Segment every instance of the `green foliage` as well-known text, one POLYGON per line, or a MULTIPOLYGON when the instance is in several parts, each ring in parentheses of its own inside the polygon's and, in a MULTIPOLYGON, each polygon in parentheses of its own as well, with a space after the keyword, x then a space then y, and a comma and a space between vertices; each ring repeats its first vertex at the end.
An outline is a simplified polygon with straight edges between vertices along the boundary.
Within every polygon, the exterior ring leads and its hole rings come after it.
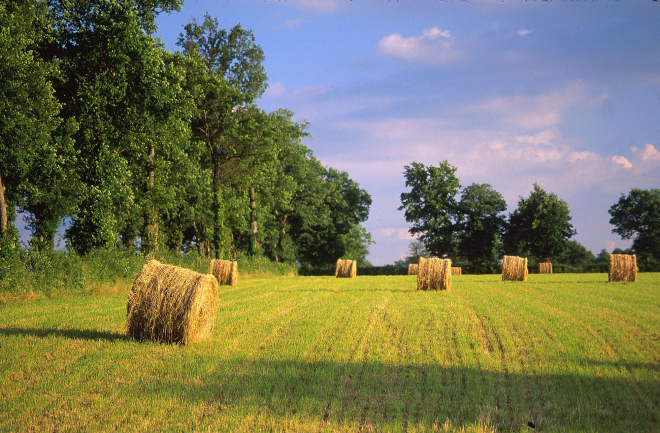
POLYGON ((567 241, 563 252, 555 258, 556 263, 574 266, 583 266, 594 262, 596 258, 592 252, 588 250, 580 243, 574 240, 567 241))
POLYGON ((513 255, 531 254, 536 260, 547 261, 552 257, 561 254, 564 250, 566 243, 576 232, 570 222, 571 218, 568 206, 564 200, 560 199, 553 193, 548 193, 536 183, 528 198, 520 198, 517 209, 510 215, 504 238, 504 249, 506 254, 513 255))
POLYGON ((472 273, 482 273, 488 271, 497 261, 499 257, 500 239, 506 222, 501 213, 506 210, 506 203, 501 194, 493 189, 490 184, 473 184, 463 189, 459 206, 461 217, 459 241, 459 250, 461 255, 466 257, 472 264, 472 273))
POLYGON ((411 222, 412 226, 409 230, 411 234, 418 235, 418 239, 423 242, 427 250, 435 257, 442 257, 456 253, 458 240, 456 234, 460 220, 458 204, 456 198, 461 186, 459 180, 455 175, 456 169, 445 160, 437 167, 432 166, 426 167, 423 163, 414 162, 409 166, 404 166, 404 176, 406 180, 406 187, 412 187, 410 192, 401 194, 401 205, 398 210, 405 210, 406 221, 411 222))
POLYGON ((638 262, 648 259, 660 261, 660 188, 645 190, 633 187, 627 196, 622 195, 618 202, 611 207, 608 211, 612 217, 609 222, 615 227, 611 232, 619 234, 624 239, 633 239, 632 249, 638 255, 638 262))
POLYGON ((48 246, 53 247, 54 228, 69 209, 70 202, 64 198, 67 187, 66 179, 68 172, 64 165, 72 162, 72 144, 68 136, 75 128, 75 121, 63 122, 59 115, 61 107, 54 95, 52 80, 60 74, 57 63, 39 55, 39 48, 50 42, 48 34, 52 27, 46 16, 45 3, 29 0, 18 0, 0 3, 0 119, 0 216, 0 236, 4 236, 9 244, 15 244, 16 238, 5 230, 11 231, 11 226, 4 227, 12 217, 15 206, 32 213, 31 218, 28 222, 34 233, 35 247, 48 246))

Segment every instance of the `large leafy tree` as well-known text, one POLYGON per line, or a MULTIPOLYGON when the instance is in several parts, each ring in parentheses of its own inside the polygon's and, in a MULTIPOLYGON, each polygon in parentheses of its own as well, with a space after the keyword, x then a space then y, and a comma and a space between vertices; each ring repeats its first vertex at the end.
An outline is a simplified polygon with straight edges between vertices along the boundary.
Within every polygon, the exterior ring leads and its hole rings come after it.
POLYGON ((358 183, 349 178, 348 173, 329 168, 322 167, 315 159, 310 159, 313 169, 317 170, 317 175, 307 179, 303 186, 305 190, 301 201, 296 203, 295 210, 287 221, 290 226, 290 234, 297 248, 298 259, 305 272, 314 268, 325 269, 333 269, 337 259, 345 255, 350 247, 351 242, 347 237, 357 225, 367 220, 372 199, 368 192, 360 188, 358 183))
POLYGON ((273 138, 268 115, 252 104, 266 89, 266 76, 263 64, 264 56, 263 51, 256 43, 251 31, 242 29, 240 24, 229 31, 219 29, 217 20, 206 14, 202 25, 194 21, 186 25, 177 42, 190 60, 186 88, 194 98, 196 110, 192 123, 192 128, 195 138, 205 143, 207 153, 205 158, 213 173, 213 253, 219 258, 228 253, 232 236, 229 219, 233 214, 226 204, 236 200, 236 189, 250 190, 254 185, 243 185, 240 181, 254 176, 265 160, 272 160, 277 154, 277 148, 273 144, 273 138))
MULTIPOLYGON (((90 0, 83 2, 49 2, 50 16, 54 23, 52 34, 54 42, 43 49, 59 61, 63 79, 56 86, 56 95, 63 104, 63 116, 77 119, 79 129, 74 136, 79 157, 77 168, 79 174, 78 205, 73 217, 73 224, 67 231, 67 238, 75 249, 83 253, 95 247, 113 246, 129 214, 135 205, 135 192, 131 175, 132 156, 136 149, 143 149, 144 159, 153 160, 158 151, 155 147, 158 125, 166 124, 179 109, 177 74, 164 60, 165 53, 151 35, 156 29, 155 18, 158 13, 179 10, 181 2, 174 0, 122 0, 113 2, 101 0, 90 0)), ((151 168, 147 166, 144 177, 148 179, 151 168)))
POLYGON ((498 247, 500 243, 500 238, 506 222, 502 214, 506 209, 506 203, 501 194, 493 189, 490 184, 473 184, 463 189, 459 206, 462 221, 460 225, 459 246, 460 254, 468 259, 472 264, 475 272, 480 273, 485 271, 489 265, 498 259, 498 247))
POLYGON ((566 243, 576 232, 570 222, 571 218, 568 204, 553 193, 547 193, 539 184, 534 184, 533 190, 528 198, 520 198, 517 208, 510 214, 504 237, 504 248, 506 253, 513 254, 530 254, 544 262, 549 262, 552 257, 560 254, 564 251, 566 243))
POLYGON ((61 107, 54 95, 52 81, 59 73, 56 63, 39 55, 38 47, 48 42, 47 33, 51 27, 46 15, 47 11, 43 3, 32 0, 18 0, 10 2, 0 2, 0 236, 4 243, 15 244, 18 232, 12 226, 17 206, 32 213, 28 222, 33 231, 33 240, 40 240, 39 247, 43 244, 52 246, 55 231, 60 219, 67 211, 67 202, 63 197, 62 191, 66 188, 65 178, 65 162, 72 162, 71 142, 67 136, 75 127, 74 122, 63 122, 59 116, 61 107))
POLYGON ((455 254, 458 242, 457 232, 460 220, 460 210, 456 200, 460 187, 459 179, 455 175, 456 169, 445 160, 437 167, 429 166, 416 162, 404 167, 404 176, 406 180, 406 186, 411 188, 410 192, 401 194, 401 205, 398 210, 404 210, 406 221, 411 222, 412 226, 409 230, 411 234, 418 235, 418 239, 422 242, 431 255, 438 257, 455 254))
POLYGON ((633 239, 632 249, 642 258, 660 259, 660 189, 655 188, 646 190, 633 187, 627 196, 622 195, 617 203, 612 206, 608 211, 612 217, 609 222, 615 227, 611 232, 619 234, 624 239, 633 239))

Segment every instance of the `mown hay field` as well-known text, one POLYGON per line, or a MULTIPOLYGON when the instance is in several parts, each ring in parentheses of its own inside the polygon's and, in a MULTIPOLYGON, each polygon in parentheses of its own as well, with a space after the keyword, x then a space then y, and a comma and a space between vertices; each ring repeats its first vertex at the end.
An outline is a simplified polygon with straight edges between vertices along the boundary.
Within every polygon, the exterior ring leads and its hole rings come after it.
POLYGON ((214 335, 208 340, 187 346, 134 341, 125 337, 127 291, 122 293, 0 305, 0 431, 379 431, 660 432, 660 274, 639 274, 637 283, 607 283, 607 274, 530 275, 527 282, 502 282, 500 275, 462 276, 453 281, 451 292, 416 291, 416 276, 359 277, 350 280, 331 277, 281 277, 240 280, 237 286, 221 286, 214 335))

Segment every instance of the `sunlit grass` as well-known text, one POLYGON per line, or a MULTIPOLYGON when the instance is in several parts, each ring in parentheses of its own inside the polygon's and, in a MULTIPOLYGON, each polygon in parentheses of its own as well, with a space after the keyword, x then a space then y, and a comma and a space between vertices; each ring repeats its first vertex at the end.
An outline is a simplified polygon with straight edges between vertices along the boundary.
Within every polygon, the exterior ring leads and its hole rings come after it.
POLYGON ((660 431, 660 274, 639 274, 639 283, 608 283, 605 274, 566 274, 558 275, 530 275, 528 283, 502 283, 497 275, 455 277, 451 292, 417 292, 414 276, 339 278, 326 277, 288 277, 244 279, 235 287, 222 286, 214 338, 189 347, 137 342, 124 338, 127 292, 0 305, 0 430, 5 431, 386 431, 649 431, 660 431))

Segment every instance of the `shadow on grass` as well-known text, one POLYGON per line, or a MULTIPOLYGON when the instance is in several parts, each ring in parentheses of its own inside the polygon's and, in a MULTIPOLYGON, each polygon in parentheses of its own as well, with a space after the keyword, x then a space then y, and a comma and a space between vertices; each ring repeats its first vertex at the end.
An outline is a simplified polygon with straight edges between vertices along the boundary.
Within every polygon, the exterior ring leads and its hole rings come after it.
POLYGON ((127 340, 126 335, 112 332, 84 329, 68 329, 46 328, 20 328, 9 327, 5 328, 0 328, 0 335, 9 336, 31 336, 41 338, 50 336, 61 337, 71 339, 94 340, 109 340, 107 341, 123 340, 127 340))
POLYGON ((227 421, 225 413, 242 416, 246 420, 259 415, 270 426, 298 417, 313 426, 324 425, 330 430, 337 426, 353 426, 355 431, 409 430, 429 431, 449 420, 453 426, 472 426, 482 423, 501 431, 526 431, 530 421, 539 431, 660 432, 660 384, 656 381, 640 381, 617 375, 613 377, 598 377, 575 373, 530 375, 455 366, 445 367, 435 364, 390 364, 384 363, 281 360, 277 361, 261 359, 234 364, 229 359, 212 361, 216 365, 215 373, 195 383, 185 382, 179 374, 165 375, 141 390, 161 397, 180 398, 193 404, 206 407, 200 419, 188 421, 197 428, 213 430, 227 421))

